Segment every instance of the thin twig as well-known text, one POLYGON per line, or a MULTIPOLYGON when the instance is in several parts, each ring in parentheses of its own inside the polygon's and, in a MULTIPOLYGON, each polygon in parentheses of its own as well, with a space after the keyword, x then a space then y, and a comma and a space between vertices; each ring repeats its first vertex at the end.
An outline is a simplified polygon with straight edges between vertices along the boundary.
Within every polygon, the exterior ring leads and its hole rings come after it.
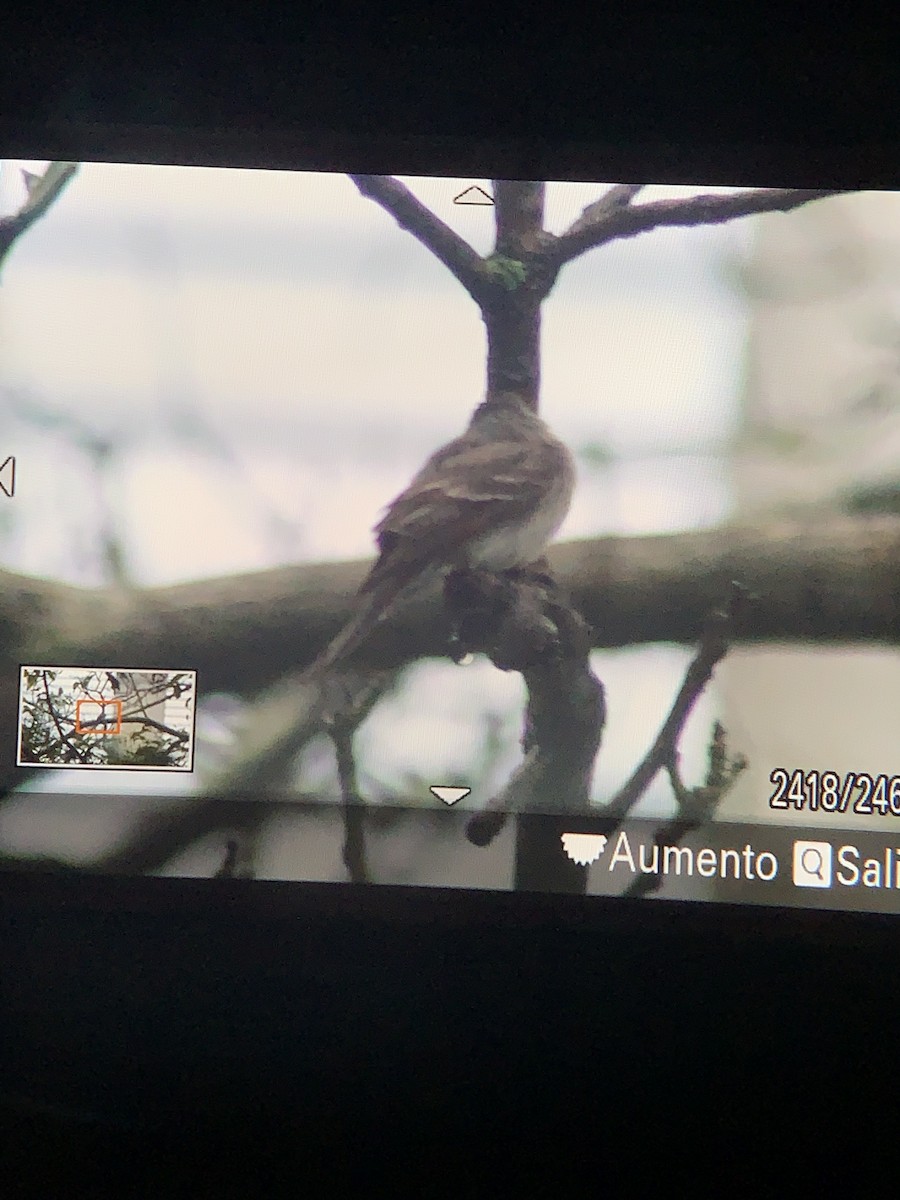
POLYGON ((608 834, 613 831, 643 795, 659 771, 677 761, 677 748, 685 723, 712 676, 715 668, 728 651, 728 637, 745 600, 745 589, 735 581, 726 607, 713 613, 708 621, 706 630, 670 711, 650 749, 623 786, 598 814, 601 819, 600 831, 608 834))
POLYGON ((490 276, 480 255, 461 237, 418 200, 404 184, 391 176, 349 175, 362 195, 375 201, 391 215, 404 230, 410 233, 429 250, 448 268, 479 305, 483 304, 491 286, 490 276))
POLYGON ((781 188, 748 190, 743 192, 720 194, 700 194, 681 199, 667 199, 639 205, 621 205, 612 209, 601 207, 589 218, 587 209, 570 228, 547 245, 546 254, 559 266, 589 250, 618 239, 632 237, 662 226, 698 226, 724 223, 741 217, 770 212, 787 212, 812 201, 842 194, 840 189, 820 190, 781 188))
POLYGON ((586 207, 579 218, 566 230, 562 237, 578 234, 587 229, 596 227, 598 221, 621 208, 629 206, 645 185, 618 184, 611 187, 596 201, 586 207))
POLYGON ((214 878, 235 878, 236 872, 239 844, 236 838, 230 838, 226 844, 226 851, 223 861, 214 874, 214 878))
POLYGON ((153 728, 170 736, 177 742, 184 743, 189 740, 191 734, 187 731, 180 731, 149 717, 123 714, 121 721, 122 725, 130 724, 153 728))
MULTIPOLYGON (((138 821, 121 844, 105 852, 93 865, 93 869, 114 873, 143 873, 159 869, 187 847, 219 831, 229 829, 248 837, 254 835, 274 813, 304 797, 291 791, 286 801, 280 801, 276 789, 288 790, 288 771, 306 743, 326 731, 329 714, 334 707, 333 680, 314 688, 290 678, 279 682, 268 694, 260 698, 249 715, 252 728, 237 761, 230 762, 221 773, 207 782, 203 792, 178 808, 149 813, 138 821)), ((396 671, 370 675, 365 682, 343 683, 341 703, 359 693, 371 707, 392 685, 397 676, 396 671)))
POLYGON ((17 212, 0 218, 0 267, 16 240, 47 212, 77 172, 79 164, 71 162, 52 162, 41 177, 26 174, 27 200, 17 212))
POLYGON ((225 854, 221 864, 214 874, 214 878, 252 879, 254 875, 253 858, 263 820, 248 822, 230 838, 226 841, 225 854))
POLYGON ((46 702, 50 716, 62 741, 75 756, 76 760, 83 763, 88 762, 90 758, 89 750, 82 752, 71 740, 69 735, 64 731, 50 695, 47 671, 42 671, 42 679, 46 702))
POLYGON ((342 856, 351 882, 363 883, 368 880, 365 851, 364 826, 365 808, 359 792, 353 746, 354 735, 374 707, 394 681, 395 676, 380 674, 366 677, 353 672, 333 677, 330 710, 325 717, 325 727, 334 745, 341 798, 344 841, 342 856))
POLYGON ((333 723, 330 734, 335 749, 341 794, 342 816, 344 828, 344 840, 342 856, 350 881, 356 883, 367 882, 368 876, 366 865, 364 827, 364 808, 358 793, 357 775, 353 749, 354 723, 338 720, 333 723))
MULTIPOLYGON (((714 725, 708 753, 708 767, 705 784, 695 788, 688 788, 682 780, 676 752, 666 765, 678 809, 675 816, 658 828, 654 836, 654 844, 661 851, 666 846, 677 846, 689 834, 713 818, 716 809, 739 775, 748 765, 743 755, 729 756, 724 727, 717 721, 714 725)), ((650 895, 658 890, 662 882, 662 874, 655 872, 638 875, 623 892, 622 896, 635 897, 650 895)))

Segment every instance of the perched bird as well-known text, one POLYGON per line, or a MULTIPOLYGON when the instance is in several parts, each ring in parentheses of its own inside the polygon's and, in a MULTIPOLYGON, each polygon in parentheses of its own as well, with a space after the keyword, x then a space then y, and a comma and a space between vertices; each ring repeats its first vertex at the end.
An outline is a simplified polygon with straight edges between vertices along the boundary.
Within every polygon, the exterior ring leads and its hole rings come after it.
POLYGON ((498 573, 527 566, 539 560, 564 519, 571 503, 575 474, 572 455, 517 392, 504 392, 489 397, 476 409, 464 434, 435 452, 405 490, 389 506, 375 530, 379 556, 360 589, 358 611, 310 669, 317 671, 334 667, 353 652, 402 599, 449 569, 478 569, 498 573))

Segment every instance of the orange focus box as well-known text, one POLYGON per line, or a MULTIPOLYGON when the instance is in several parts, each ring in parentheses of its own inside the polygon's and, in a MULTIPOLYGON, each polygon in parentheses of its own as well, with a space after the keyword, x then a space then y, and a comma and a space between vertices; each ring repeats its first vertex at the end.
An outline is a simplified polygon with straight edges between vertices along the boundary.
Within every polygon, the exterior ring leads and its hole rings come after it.
POLYGON ((76 734, 95 735, 113 735, 121 733, 122 721, 122 701, 117 699, 102 701, 87 699, 76 700, 75 729, 76 734), (113 719, 114 714, 115 725, 107 724, 100 726, 92 725, 96 721, 104 717, 109 721, 113 719), (85 728, 82 724, 82 720, 91 722, 91 726, 85 728), (109 710, 114 710, 112 715, 109 710))

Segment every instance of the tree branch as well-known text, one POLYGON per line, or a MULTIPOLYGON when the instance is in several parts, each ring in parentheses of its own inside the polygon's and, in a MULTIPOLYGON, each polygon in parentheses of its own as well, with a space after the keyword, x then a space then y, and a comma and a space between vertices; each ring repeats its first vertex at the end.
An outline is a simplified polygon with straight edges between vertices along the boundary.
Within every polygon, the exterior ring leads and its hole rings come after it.
POLYGON ((134 724, 153 728, 169 735, 182 744, 190 739, 190 733, 186 731, 179 731, 165 724, 147 716, 123 716, 121 720, 122 725, 129 724, 134 724))
POLYGON ((364 804, 359 794, 353 740, 356 732, 377 703, 394 683, 397 676, 391 673, 372 676, 344 676, 344 695, 336 708, 327 714, 324 724, 335 748, 344 830, 343 860, 351 882, 367 882, 369 877, 366 862, 364 832, 364 804))
MULTIPOLYGON (((742 754, 731 758, 728 752, 724 728, 716 721, 708 752, 709 762, 705 785, 691 789, 685 786, 680 775, 677 750, 674 745, 666 767, 678 808, 677 814, 658 829, 653 842, 660 848, 678 845, 688 834, 713 818, 716 808, 747 764, 742 754)), ((623 896, 645 896, 657 891, 663 879, 659 873, 642 873, 635 878, 623 892, 623 896)))
POLYGON ((227 829, 249 835, 255 833, 278 807, 277 800, 260 800, 284 784, 291 764, 307 742, 323 731, 327 704, 325 686, 312 686, 291 676, 278 682, 251 707, 236 742, 234 758, 220 772, 204 782, 203 792, 178 808, 149 813, 132 828, 123 843, 104 854, 96 865, 100 871, 138 873, 158 870, 186 847, 220 830, 227 829))
POLYGON ((89 754, 81 750, 72 742, 70 737, 63 729, 49 690, 47 672, 43 670, 42 675, 43 688, 47 707, 58 735, 74 756, 76 761, 85 762, 89 759, 89 754))
MULTIPOLYGON (((643 795, 661 769, 668 768, 675 788, 676 799, 683 808, 691 795, 684 787, 679 789, 677 771, 678 744, 686 721, 728 648, 728 638, 744 606, 745 590, 733 583, 728 606, 710 615, 704 635, 670 711, 650 749, 626 782, 610 801, 592 815, 591 831, 610 835, 643 795)), ((517 811, 521 801, 514 775, 508 786, 468 822, 466 833, 471 843, 481 846, 489 844, 503 828, 508 813, 517 811)), ((530 810, 558 811, 558 793, 538 777, 539 788, 526 798, 530 810)), ((535 770, 533 749, 526 745, 526 759, 517 773, 530 777, 535 770)), ((563 811, 576 812, 585 805, 568 807, 563 803, 563 811)))
POLYGON ((662 226, 693 226, 719 224, 750 215, 772 212, 787 212, 815 200, 843 194, 841 190, 782 189, 761 189, 728 194, 701 194, 681 199, 660 200, 641 205, 619 204, 611 208, 604 204, 606 197, 586 209, 570 228, 547 245, 546 254, 558 267, 591 249, 618 239, 632 237, 662 226))
POLYGON ((390 176, 349 175, 362 195, 375 201, 390 214, 405 231, 410 233, 445 265, 480 306, 484 305, 491 289, 491 280, 480 255, 461 237, 418 200, 402 182, 390 176))
POLYGON ((510 391, 517 393, 537 412, 540 402, 542 305, 555 273, 548 269, 544 248, 549 236, 543 228, 546 185, 542 182, 494 180, 496 238, 494 251, 483 263, 492 280, 492 291, 482 306, 487 342, 486 382, 488 396, 510 391))
MULTIPOLYGON (((550 578, 540 570, 498 576, 467 571, 454 572, 448 577, 444 598, 462 648, 484 651, 499 669, 519 671, 529 692, 522 746, 526 757, 492 807, 524 814, 517 830, 516 889, 584 892, 587 871, 568 862, 558 853, 558 842, 548 835, 547 821, 531 822, 527 814, 550 811, 564 813, 588 812, 593 768, 606 717, 603 686, 590 669, 590 632, 581 617, 561 599, 550 578)), ((503 824, 498 812, 486 818, 490 833, 485 828, 485 814, 476 815, 467 824, 467 835, 474 844, 485 845, 503 824)))
POLYGON ((151 813, 139 819, 124 841, 106 852, 90 865, 90 870, 112 874, 148 874, 161 869, 175 856, 191 845, 220 830, 227 829, 239 834, 252 835, 281 807, 277 802, 241 799, 194 798, 173 809, 168 807, 151 813))
POLYGON ((0 218, 0 269, 16 240, 49 210, 78 170, 78 164, 71 162, 52 162, 42 176, 26 176, 28 198, 17 212, 0 218))
POLYGON ((560 238, 564 238, 580 234, 587 230, 596 228, 600 221, 622 208, 629 206, 645 185, 618 184, 611 187, 596 201, 585 207, 581 215, 560 238))
POLYGON ((341 797, 342 818, 344 827, 344 839, 342 858, 347 869, 350 882, 363 883, 368 879, 365 854, 364 811, 358 792, 357 774, 353 750, 353 738, 356 726, 353 721, 336 720, 331 723, 330 734, 335 750, 341 797))
MULTIPOLYGON (((827 522, 775 521, 668 535, 594 538, 556 545, 548 556, 553 575, 591 626, 594 647, 616 647, 652 642, 696 643, 708 613, 718 604, 733 578, 741 580, 753 595, 741 628, 741 641, 895 642, 900 636, 900 518, 893 516, 832 517, 827 522)), ((158 652, 203 672, 205 689, 251 693, 310 663, 353 613, 356 591, 369 565, 367 561, 302 565, 124 594, 112 590, 83 588, 0 571, 0 652, 8 664, 71 661, 123 661, 150 658, 158 652)), ((391 669, 425 655, 446 655, 446 622, 435 596, 405 605, 357 654, 354 665, 391 669)))
POLYGON ((687 794, 680 784, 677 772, 678 744, 685 724, 697 701, 709 682, 716 667, 728 651, 730 636, 746 605, 745 589, 734 583, 727 606, 714 612, 709 619, 702 639, 670 711, 649 751, 623 786, 598 814, 603 820, 597 832, 611 833, 642 796, 660 770, 668 768, 675 787, 676 800, 683 803, 687 794))
MULTIPOLYGON (((222 770, 204 782, 203 792, 179 808, 152 813, 140 820, 122 844, 107 852, 95 866, 99 871, 141 873, 159 869, 184 848, 220 830, 229 829, 251 838, 283 804, 277 793, 287 786, 289 769, 304 746, 317 735, 328 731, 335 712, 350 713, 358 726, 397 678, 394 672, 365 677, 347 673, 313 685, 295 677, 282 680, 254 703, 237 740, 234 759, 222 770)), ((294 795, 291 804, 302 798, 294 795)))
MULTIPOLYGON (((706 615, 721 602, 731 580, 740 579, 752 593, 739 633, 740 641, 847 642, 900 642, 900 518, 893 516, 833 517, 826 522, 777 521, 661 536, 589 539, 556 546, 548 554, 552 574, 589 624, 594 647, 615 647, 655 642, 694 644, 702 634, 706 615)), ((352 615, 355 594, 369 564, 359 561, 299 566, 128 593, 107 589, 86 589, 0 571, 0 708, 11 729, 16 722, 19 663, 180 661, 201 673, 205 690, 251 695, 309 664, 352 615)), ((425 655, 447 655, 446 618, 438 597, 424 597, 403 607, 360 649, 353 666, 391 670, 425 655)), ((24 770, 15 768, 12 740, 0 741, 0 793, 21 780, 24 770)), ((319 701, 306 690, 304 701, 291 694, 281 704, 279 720, 319 701)), ((277 720, 259 732, 259 743, 269 745, 277 720)), ((251 775, 235 785, 252 792, 259 780, 251 775)))
POLYGON ((495 207, 496 240, 495 253, 505 258, 517 259, 544 246, 545 233, 543 226, 546 184, 539 181, 525 181, 493 180, 495 207))

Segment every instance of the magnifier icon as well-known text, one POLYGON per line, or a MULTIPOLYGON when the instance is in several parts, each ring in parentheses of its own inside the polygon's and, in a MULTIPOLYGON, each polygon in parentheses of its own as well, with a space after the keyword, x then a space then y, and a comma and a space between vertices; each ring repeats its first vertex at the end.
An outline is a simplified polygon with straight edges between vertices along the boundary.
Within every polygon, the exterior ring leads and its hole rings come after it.
POLYGON ((833 847, 829 842, 800 840, 794 842, 793 853, 793 882, 795 886, 803 888, 829 888, 832 884, 833 847))
POLYGON ((803 851, 801 858, 801 864, 802 868, 807 874, 812 875, 824 882, 823 869, 823 861, 821 853, 818 849, 808 848, 803 851))

